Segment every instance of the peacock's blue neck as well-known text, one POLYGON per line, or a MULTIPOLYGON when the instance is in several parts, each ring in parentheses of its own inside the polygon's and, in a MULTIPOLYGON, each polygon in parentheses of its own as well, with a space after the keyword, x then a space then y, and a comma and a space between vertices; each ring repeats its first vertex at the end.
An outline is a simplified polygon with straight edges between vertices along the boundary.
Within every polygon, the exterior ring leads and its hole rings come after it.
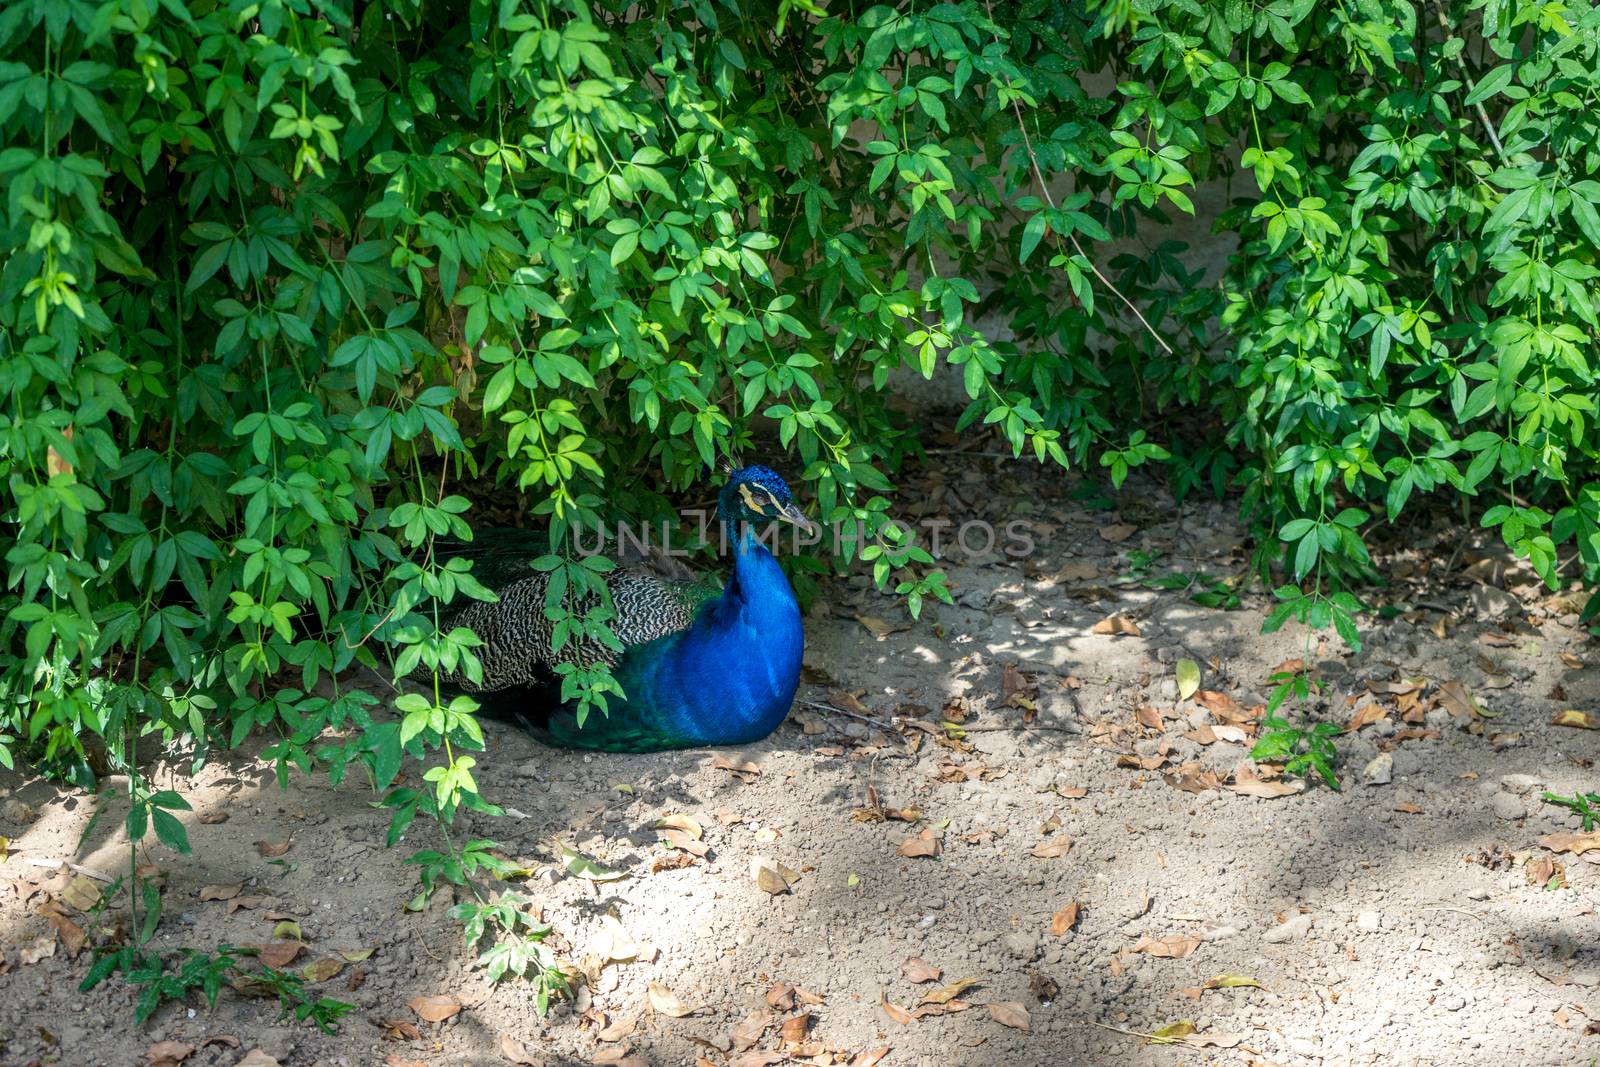
POLYGON ((795 594, 777 561, 748 526, 742 525, 735 540, 733 569, 722 594, 704 607, 691 627, 658 646, 648 646, 621 662, 621 679, 630 701, 641 700, 654 707, 668 720, 665 724, 684 744, 740 744, 764 738, 786 717, 797 688, 803 652, 803 628, 795 594))

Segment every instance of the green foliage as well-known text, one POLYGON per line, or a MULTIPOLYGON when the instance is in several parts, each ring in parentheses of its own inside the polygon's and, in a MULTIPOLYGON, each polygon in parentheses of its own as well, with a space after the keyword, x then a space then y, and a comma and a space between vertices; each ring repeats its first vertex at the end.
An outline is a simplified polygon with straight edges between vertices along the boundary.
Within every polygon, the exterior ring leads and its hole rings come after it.
POLYGON ((355 1010, 355 1005, 307 993, 303 978, 267 966, 247 971, 240 961, 255 951, 224 945, 212 952, 185 951, 176 969, 170 971, 160 955, 131 944, 99 954, 78 988, 84 993, 119 972, 138 990, 135 1009, 135 1025, 143 1025, 165 1002, 183 1002, 192 991, 200 993, 209 1008, 214 1008, 225 984, 251 983, 263 994, 278 998, 283 1016, 293 1015, 298 1021, 310 1021, 326 1033, 337 1032, 340 1018, 355 1010))
POLYGON ((452 907, 451 915, 462 923, 466 947, 472 950, 486 944, 477 961, 492 983, 513 976, 529 979, 536 984, 536 1008, 543 1016, 552 997, 569 995, 568 979, 551 951, 541 943, 552 929, 535 920, 528 910, 533 901, 523 895, 506 892, 491 901, 471 901, 452 907))
POLYGON ((1283 764, 1286 773, 1309 778, 1313 771, 1325 785, 1337 791, 1340 785, 1334 769, 1337 762, 1337 752, 1332 740, 1341 732, 1339 725, 1329 722, 1316 722, 1306 727, 1292 724, 1279 714, 1283 704, 1291 697, 1303 701, 1309 698, 1313 689, 1320 687, 1306 669, 1279 671, 1268 679, 1277 683, 1269 700, 1259 736, 1250 753, 1252 759, 1283 764))
POLYGON ((1156 563, 1163 553, 1159 550, 1132 549, 1127 554, 1128 564, 1127 575, 1147 588, 1177 592, 1195 603, 1205 607, 1227 611, 1240 610, 1244 604, 1236 588, 1237 580, 1210 575, 1202 571, 1189 572, 1174 570, 1158 575, 1152 573, 1156 563))
MULTIPOLYGON (((1371 524, 1401 521, 1429 494, 1460 501, 1554 587, 1573 572, 1600 578, 1600 504, 1593 390, 1600 221, 1600 8, 1513 0, 1310 0, 878 4, 825 14, 809 0, 684 0, 651 10, 616 0, 16 0, 0 7, 0 441, 7 566, 0 606, 0 754, 88 783, 94 737, 130 780, 128 834, 187 848, 175 795, 146 789, 131 754, 141 736, 206 752, 265 731, 277 772, 363 773, 393 814, 391 841, 419 814, 437 822, 448 845, 419 868, 470 885, 471 866, 447 835, 462 809, 493 812, 471 773, 483 740, 472 701, 441 693, 441 672, 478 673, 476 636, 447 623, 452 604, 491 596, 463 561, 434 553, 435 538, 468 535, 466 483, 502 485, 551 533, 552 614, 560 638, 613 642, 605 596, 578 613, 578 593, 604 590, 604 566, 573 552, 574 534, 623 517, 659 519, 718 457, 767 434, 822 521, 849 529, 830 565, 863 561, 913 608, 948 595, 932 555, 893 525, 893 471, 918 449, 916 421, 890 405, 896 373, 952 374, 969 398, 959 424, 1037 461, 1127 474, 1165 469, 1176 493, 1237 491, 1257 539, 1256 570, 1280 588, 1271 626, 1292 618, 1354 637, 1371 524), (1210 179, 1229 179, 1231 200, 1213 222, 1238 244, 1218 278, 1186 265, 1167 227, 1210 179), (380 697, 349 685, 354 666, 435 679, 425 692, 380 697), (396 784, 406 759, 429 761, 421 789, 396 784)), ((606 670, 568 665, 562 686, 584 715, 618 692, 606 670)))
POLYGON ((1580 817, 1583 832, 1591 832, 1600 822, 1600 793, 1576 793, 1570 796, 1565 796, 1547 791, 1541 794, 1543 802, 1561 807, 1580 817))

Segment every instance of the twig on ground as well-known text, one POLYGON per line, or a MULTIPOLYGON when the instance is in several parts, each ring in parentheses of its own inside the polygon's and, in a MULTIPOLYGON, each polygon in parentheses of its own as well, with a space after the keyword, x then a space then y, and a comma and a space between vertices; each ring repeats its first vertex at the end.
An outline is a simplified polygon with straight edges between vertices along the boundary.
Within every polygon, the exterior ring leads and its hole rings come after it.
POLYGON ((34 857, 27 857, 24 861, 27 865, 43 868, 58 868, 64 866, 74 872, 96 880, 108 883, 115 881, 114 877, 96 869, 88 867, 66 860, 58 858, 34 857))
POLYGON ((866 723, 886 732, 894 732, 894 722, 902 721, 900 717, 895 717, 893 721, 887 721, 882 719, 845 710, 828 703, 806 699, 798 699, 798 703, 816 710, 825 715, 838 715, 866 723))

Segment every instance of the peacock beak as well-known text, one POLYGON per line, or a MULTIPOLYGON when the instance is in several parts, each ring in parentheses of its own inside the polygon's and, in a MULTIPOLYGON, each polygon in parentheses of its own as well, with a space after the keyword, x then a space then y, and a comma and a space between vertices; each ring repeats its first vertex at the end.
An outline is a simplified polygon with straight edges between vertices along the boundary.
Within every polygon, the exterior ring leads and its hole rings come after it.
POLYGON ((815 533, 817 528, 800 510, 795 504, 790 503, 781 507, 775 516, 778 520, 791 524, 804 533, 809 534, 815 533))

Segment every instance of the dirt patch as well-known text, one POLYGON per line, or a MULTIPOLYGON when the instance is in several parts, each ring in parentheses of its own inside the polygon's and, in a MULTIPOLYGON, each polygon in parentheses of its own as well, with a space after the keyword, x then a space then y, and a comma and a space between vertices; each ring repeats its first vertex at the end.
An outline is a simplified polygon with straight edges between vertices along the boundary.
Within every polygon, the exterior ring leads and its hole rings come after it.
POLYGON ((1309 662, 1327 687, 1310 702, 1313 717, 1361 727, 1338 738, 1344 787, 1268 796, 1282 780, 1240 774, 1274 670, 1308 651, 1303 630, 1258 634, 1267 599, 1247 594, 1236 612, 1199 607, 1188 589, 1149 587, 1173 571, 1229 576, 1242 570, 1242 535, 1218 508, 1175 509, 1152 491, 1118 515, 1075 503, 1066 484, 1022 481, 980 458, 956 457, 921 496, 944 512, 1033 522, 1032 555, 950 553, 956 606, 931 608, 916 627, 861 577, 824 585, 808 619, 807 681, 796 713, 769 741, 723 758, 759 771, 730 772, 711 751, 600 757, 546 749, 512 729, 493 724, 478 782, 510 815, 466 824, 536 873, 519 885, 539 902, 561 955, 576 962, 625 936, 637 960, 607 965, 578 999, 538 1018, 525 985, 490 985, 464 948, 447 892, 420 913, 402 910, 417 889, 405 855, 434 843, 422 821, 395 850, 383 845, 388 819, 362 781, 298 780, 281 792, 268 765, 244 756, 187 774, 174 762, 156 776, 191 799, 192 861, 150 850, 168 878, 160 949, 266 942, 288 915, 309 946, 295 965, 372 950, 316 987, 359 1008, 335 1037, 278 1018, 275 1004, 225 993, 215 1013, 198 1003, 164 1008, 142 1033, 131 1029, 132 992, 118 980, 78 994, 88 957, 29 953, 54 932, 40 905, 50 857, 109 872, 127 863, 116 800, 89 829, 93 798, 10 777, 0 815, 10 854, 0 866, 0 1062, 130 1065, 162 1039, 196 1047, 185 1067, 237 1064, 252 1047, 287 1065, 448 1064, 552 1063, 776 1064, 780 1047, 807 1062, 910 1064, 1295 1063, 1567 1064, 1587 1059, 1600 1039, 1585 1033, 1600 1011, 1596 852, 1551 854, 1536 839, 1579 824, 1538 795, 1591 788, 1600 733, 1551 724, 1560 710, 1600 711, 1600 666, 1568 603, 1535 591, 1514 566, 1442 529, 1387 559, 1396 618, 1368 621, 1362 653, 1314 638, 1309 662), (693 816, 710 851, 684 866, 654 824, 669 812, 693 816), (567 874, 546 845, 555 837, 627 877, 600 883, 567 874), (447 994, 463 1005, 441 1023, 422 1022, 408 1001, 447 994), (1194 695, 1180 699, 1180 659, 1201 669, 1194 695), (1157 1031, 1182 1045, 1146 1045, 1157 1031))

